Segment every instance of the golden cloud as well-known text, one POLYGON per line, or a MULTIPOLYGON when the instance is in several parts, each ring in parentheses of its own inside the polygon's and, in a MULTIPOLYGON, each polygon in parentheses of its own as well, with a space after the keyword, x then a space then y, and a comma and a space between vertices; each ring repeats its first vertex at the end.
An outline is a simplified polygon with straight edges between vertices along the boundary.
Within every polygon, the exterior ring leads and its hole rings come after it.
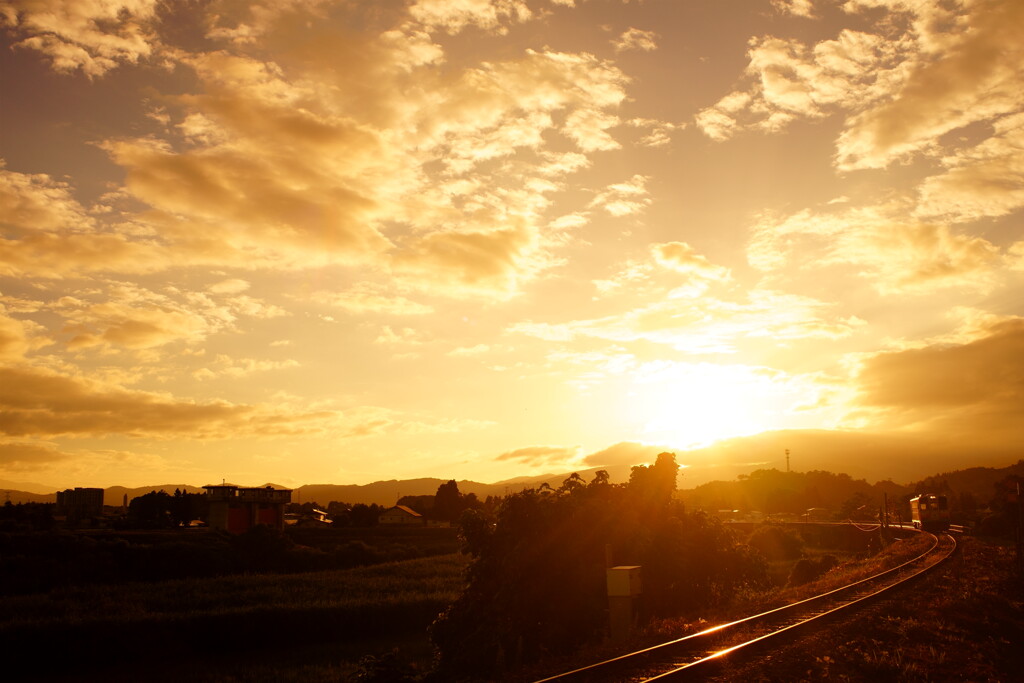
POLYGON ((306 187, 296 186, 280 174, 281 170, 256 157, 235 154, 222 150, 201 153, 175 154, 143 144, 123 142, 108 146, 116 161, 128 169, 127 187, 137 197, 157 209, 199 220, 207 231, 210 225, 220 225, 226 242, 241 249, 252 244, 285 248, 292 251, 340 254, 379 251, 388 244, 373 227, 374 201, 344 186, 324 187, 314 194, 306 187))
POLYGON ((545 446, 530 446, 505 452, 497 456, 495 460, 515 460, 531 466, 564 465, 575 457, 579 447, 545 446))
MULTIPOLYGON (((836 111, 850 112, 845 129, 837 140, 836 166, 842 170, 881 168, 917 153, 933 155, 942 147, 940 137, 975 122, 994 120, 1019 111, 1024 104, 1024 50, 1017 28, 1024 19, 1022 4, 1005 0, 982 0, 951 5, 934 0, 919 2, 852 0, 843 7, 849 13, 883 6, 887 11, 879 20, 865 13, 865 19, 877 22, 872 32, 843 29, 836 38, 809 45, 797 40, 768 36, 752 39, 745 87, 728 95, 696 115, 696 123, 711 139, 724 140, 745 129, 775 132, 798 118, 819 118, 836 111)), ((792 10, 805 5, 793 3, 792 10)))
POLYGON ((785 268, 794 262, 807 269, 849 265, 857 276, 868 279, 879 292, 927 292, 949 287, 965 287, 985 290, 992 287, 1002 263, 998 248, 983 238, 958 233, 945 224, 907 220, 904 201, 886 205, 853 208, 841 207, 828 211, 816 212, 805 210, 784 218, 767 217, 755 226, 747 251, 748 261, 756 268, 768 272, 785 268))
POLYGON ((712 263, 688 244, 683 242, 653 243, 649 248, 650 258, 642 261, 629 260, 612 278, 593 281, 600 294, 627 293, 635 296, 643 294, 656 299, 668 298, 672 299, 697 297, 702 294, 715 282, 724 282, 730 279, 729 269, 712 263), (666 293, 665 286, 672 288, 666 293), (681 281, 679 275, 687 276, 681 281))
MULTIPOLYGON (((222 296, 215 298, 207 294, 181 292, 171 289, 157 293, 127 282, 108 282, 105 286, 78 296, 64 296, 47 307, 64 319, 62 333, 70 336, 69 347, 75 349, 106 345, 138 349, 148 349, 179 341, 196 344, 216 333, 232 330, 240 317, 266 319, 288 315, 283 309, 248 296, 222 296)), ((238 289, 233 284, 228 290, 238 289)))
POLYGON ((358 406, 341 411, 334 432, 342 438, 360 439, 385 435, 418 435, 452 433, 457 433, 489 427, 492 423, 476 420, 448 418, 439 419, 429 416, 408 414, 378 406, 358 406))
POLYGON ((538 256, 535 232, 526 227, 493 230, 489 232, 438 232, 413 241, 393 255, 393 267, 404 281, 426 287, 436 293, 452 296, 478 295, 508 297, 516 294, 519 276, 543 265, 538 256))
POLYGON ((645 51, 652 51, 658 48, 657 41, 658 35, 653 31, 639 29, 631 27, 612 42, 616 51, 638 50, 645 51))
MULTIPOLYGON (((563 189, 556 179, 589 163, 582 153, 547 153, 542 131, 559 130, 586 152, 617 147, 606 131, 619 120, 607 111, 623 100, 626 78, 612 65, 589 55, 528 51, 519 59, 489 62, 442 80, 433 71, 413 76, 401 36, 418 41, 408 27, 363 42, 367 55, 346 55, 352 68, 325 73, 323 65, 296 61, 283 52, 281 64, 223 51, 196 54, 178 53, 177 60, 193 69, 205 88, 202 94, 170 98, 168 138, 109 140, 102 146, 126 172, 127 191, 153 209, 133 218, 159 236, 167 253, 149 258, 150 268, 194 264, 289 268, 340 263, 370 267, 382 276, 394 270, 410 288, 449 296, 515 293, 520 283, 554 261, 547 252, 565 241, 541 235, 542 215, 550 203, 545 195, 563 189), (479 167, 525 148, 535 156, 520 155, 515 164, 479 167), (426 169, 439 163, 448 167, 443 176, 426 169)), ((369 299, 358 297, 335 303, 365 308, 369 299)), ((625 199, 607 210, 623 210, 625 199)))
POLYGON ((836 39, 824 41, 810 47, 797 40, 769 36, 752 39, 747 70, 748 83, 745 89, 731 92, 714 105, 699 112, 695 118, 696 125, 713 140, 724 140, 742 130, 751 129, 772 132, 780 130, 798 117, 821 118, 836 108, 856 107, 887 95, 898 68, 897 49, 902 43, 889 44, 882 36, 847 29, 840 32, 836 39))
POLYGON ((49 466, 53 463, 66 460, 73 456, 60 450, 55 444, 44 442, 34 442, 0 441, 0 468, 7 470, 27 470, 38 469, 49 466))
POLYGON ((216 294, 238 294, 249 289, 250 283, 241 279, 230 279, 215 283, 208 288, 211 293, 216 294))
POLYGON ((21 234, 42 231, 61 230, 74 233, 91 232, 96 221, 72 195, 73 188, 67 183, 54 180, 46 174, 24 174, 6 170, 4 161, 0 159, 0 222, 8 229, 21 234))
POLYGON ((671 143, 671 133, 676 130, 681 130, 685 128, 686 124, 678 124, 654 119, 644 118, 634 118, 625 122, 631 127, 647 131, 638 141, 640 145, 648 147, 661 147, 671 143))
POLYGON ((651 250, 657 263, 662 266, 678 272, 709 280, 725 280, 729 278, 729 272, 726 268, 713 264, 705 257, 697 253, 693 247, 683 242, 671 242, 652 245, 651 250))
POLYGON ((777 11, 807 18, 812 18, 815 16, 813 8, 813 0, 771 0, 771 4, 777 11))
POLYGON ((232 405, 225 402, 202 404, 179 401, 160 395, 105 386, 97 382, 40 370, 12 367, 0 368, 0 433, 10 436, 39 436, 120 434, 133 436, 187 434, 197 438, 212 438, 228 436, 246 429, 273 431, 273 424, 259 419, 254 407, 232 405))
POLYGON ((0 305, 0 361, 8 361, 21 360, 28 352, 52 343, 42 326, 30 320, 22 320, 10 316, 4 311, 5 306, 0 305))
POLYGON ((855 402, 869 414, 873 425, 889 428, 910 428, 948 434, 972 434, 980 443, 991 443, 1002 440, 1005 446, 1024 445, 1024 433, 1020 429, 1024 416, 1024 318, 1015 318, 996 322, 990 325, 983 336, 961 344, 936 344, 905 350, 879 353, 865 360, 856 379, 859 392, 855 402))
POLYGON ((343 309, 356 314, 371 313, 394 315, 424 315, 434 312, 433 307, 409 299, 395 293, 388 287, 361 281, 348 290, 339 292, 319 291, 313 293, 308 297, 312 301, 343 309))
POLYGON ((854 318, 842 319, 821 317, 820 312, 826 305, 812 298, 764 290, 751 290, 745 302, 735 302, 709 297, 660 301, 619 314, 591 320, 574 321, 556 325, 525 322, 511 326, 510 331, 551 340, 567 340, 579 337, 592 337, 621 342, 644 340, 671 346, 680 351, 695 354, 733 353, 741 339, 766 338, 780 341, 804 339, 836 339, 848 336, 864 322, 854 318))
MULTIPOLYGON (((46 176, 0 173, 0 219, 12 227, 0 241, 0 275, 64 278, 98 272, 145 273, 191 265, 286 269, 336 264, 360 266, 378 280, 396 274, 404 289, 445 296, 514 296, 521 284, 556 261, 549 252, 565 244, 565 236, 546 235, 548 195, 564 189, 559 179, 590 164, 585 153, 546 150, 545 131, 559 132, 586 153, 619 147, 608 131, 620 122, 614 111, 625 98, 626 76, 612 63, 589 54, 526 50, 517 58, 482 61, 476 67, 438 71, 445 53, 429 36, 431 30, 458 32, 472 26, 490 31, 533 17, 526 4, 515 0, 424 1, 364 17, 376 28, 337 36, 337 23, 365 6, 332 7, 318 0, 271 3, 215 2, 198 25, 172 6, 156 11, 154 2, 79 3, 41 2, 6 11, 4 22, 29 30, 47 11, 83 36, 95 29, 108 41, 149 21, 167 42, 158 46, 160 58, 191 70, 198 82, 195 92, 164 96, 150 113, 159 130, 144 137, 108 139, 99 144, 125 172, 125 188, 109 196, 122 204, 93 214, 75 201, 71 187, 46 176), (202 31, 225 49, 197 51, 188 31, 202 31), (492 163, 516 154, 515 163, 492 163)), ((141 349, 160 345, 191 324, 174 311, 133 309, 79 311, 71 322, 79 346, 113 343, 141 349)), ((407 314, 433 310, 402 296, 385 299, 360 292, 334 299, 333 306, 407 314)), ((620 213, 645 200, 623 198, 605 207, 620 213)), ((240 281, 213 284, 212 294, 225 294, 240 281)), ((239 301, 251 315, 257 315, 255 300, 239 301)), ((106 56, 121 61, 136 59, 126 52, 106 56)), ((265 306, 263 316, 283 314, 265 306)))
MULTIPOLYGON (((98 453, 94 451, 71 454, 48 442, 28 441, 24 438, 68 438, 125 437, 136 439, 221 439, 325 436, 354 439, 390 434, 420 435, 439 433, 458 433, 491 426, 486 422, 404 414, 394 410, 372 406, 357 406, 341 410, 290 405, 285 401, 273 406, 243 405, 220 401, 201 403, 150 392, 126 389, 112 384, 37 368, 10 366, 0 368, 0 437, 9 437, 0 443, 0 469, 23 469, 46 465, 54 461, 98 453)), ((217 374, 237 375, 294 365, 292 361, 270 364, 249 359, 236 360, 217 358, 211 366, 217 374)), ((137 457, 126 451, 118 453, 117 458, 137 457)))
POLYGON ((584 464, 595 467, 632 466, 653 462, 658 454, 673 450, 669 447, 630 442, 622 442, 584 457, 584 464))
POLYGON ((1024 207, 1024 113, 1005 117, 993 123, 994 134, 975 146, 959 150, 943 159, 943 164, 949 169, 944 173, 926 178, 920 186, 920 200, 917 210, 918 215, 943 217, 955 221, 965 221, 988 217, 999 217, 1024 207))
POLYGON ((913 13, 922 51, 891 98, 856 116, 837 142, 837 164, 841 169, 878 168, 918 151, 927 150, 944 134, 977 121, 984 121, 1018 111, 1024 104, 1024 90, 1021 85, 1024 74, 1024 49, 1018 28, 1024 20, 1024 6, 1017 2, 1002 0, 982 0, 961 5, 964 14, 955 17, 945 16, 945 9, 937 2, 904 7, 913 13), (934 28, 952 23, 959 24, 959 31, 936 33, 934 28))
POLYGON ((6 25, 22 38, 15 46, 39 51, 49 58, 54 69, 63 72, 80 70, 90 78, 100 76, 123 63, 134 63, 153 54, 155 39, 151 24, 156 16, 159 0, 7 0, 0 5, 0 25, 6 25))
POLYGON ((617 217, 638 213, 644 210, 651 202, 646 187, 649 177, 637 174, 625 182, 612 184, 594 198, 588 206, 602 208, 610 214, 617 217))
POLYGON ((121 233, 119 224, 103 229, 96 218, 71 196, 71 186, 42 174, 29 175, 8 171, 0 165, 0 223, 10 237, 0 238, 0 276, 19 277, 29 274, 35 277, 56 279, 74 276, 79 273, 112 270, 135 273, 150 272, 167 266, 158 244, 148 239, 137 239, 121 233))
POLYGON ((219 377, 239 378, 255 373, 294 368, 300 366, 299 362, 293 359, 289 359, 280 361, 260 360, 249 358, 234 358, 219 353, 214 359, 210 365, 192 373, 195 378, 201 380, 207 380, 219 377))
POLYGON ((62 279, 84 273, 107 272, 142 274, 163 270, 170 265, 172 256, 161 246, 151 241, 135 241, 123 235, 106 233, 61 235, 57 233, 36 233, 14 240, 0 239, 0 275, 8 277, 21 277, 27 275, 39 278, 62 279))
POLYGON ((441 29, 452 34, 457 33, 469 26, 473 26, 486 30, 502 33, 507 31, 506 23, 517 23, 529 20, 533 15, 526 3, 521 0, 417 0, 409 9, 412 18, 421 23, 428 29, 441 29))

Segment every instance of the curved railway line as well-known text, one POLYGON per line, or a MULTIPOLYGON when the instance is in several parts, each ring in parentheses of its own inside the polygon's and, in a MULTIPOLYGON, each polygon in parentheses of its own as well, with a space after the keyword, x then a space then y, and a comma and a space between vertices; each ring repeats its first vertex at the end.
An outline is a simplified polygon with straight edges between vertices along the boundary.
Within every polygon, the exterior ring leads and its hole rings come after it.
POLYGON ((715 668, 731 655, 756 653, 781 644, 784 639, 804 629, 820 626, 825 619, 850 612, 854 606, 863 606, 935 568, 952 556, 958 546, 955 538, 947 533, 939 536, 926 532, 920 532, 932 538, 931 546, 922 554, 897 566, 872 576, 801 601, 704 630, 700 632, 537 681, 537 683, 569 682, 626 682, 682 680, 692 677, 713 675, 715 668))

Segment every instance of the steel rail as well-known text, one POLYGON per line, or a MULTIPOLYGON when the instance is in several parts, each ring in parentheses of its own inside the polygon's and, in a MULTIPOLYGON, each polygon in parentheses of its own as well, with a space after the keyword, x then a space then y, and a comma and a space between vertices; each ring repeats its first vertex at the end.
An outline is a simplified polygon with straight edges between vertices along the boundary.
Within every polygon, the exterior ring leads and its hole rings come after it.
MULTIPOLYGON (((782 618, 790 614, 798 614, 818 603, 839 599, 841 594, 854 592, 924 561, 934 553, 939 545, 939 539, 933 534, 928 534, 932 539, 931 545, 921 554, 894 567, 835 589, 786 605, 709 628, 699 632, 536 681, 540 683, 583 680, 608 680, 609 672, 641 668, 644 662, 651 662, 648 667, 659 666, 650 660, 670 658, 672 650, 681 650, 690 646, 703 647, 699 644, 730 632, 736 633, 741 625, 753 626, 782 618)), ((953 549, 934 564, 879 589, 819 613, 809 619, 803 618, 751 640, 724 649, 684 665, 672 664, 672 670, 653 677, 632 679, 637 680, 655 680, 666 675, 676 675, 678 671, 715 660, 748 645, 765 640, 775 634, 790 630, 806 622, 840 610, 881 593, 902 583, 939 564, 955 550, 956 541, 949 537, 953 544, 953 549)), ((660 666, 664 669, 664 660, 660 666)))
MULTIPOLYGON (((767 641, 788 634, 793 631, 858 605, 862 602, 878 598, 883 594, 904 584, 934 569, 940 565, 954 553, 957 547, 957 541, 951 536, 946 536, 951 542, 948 551, 935 562, 922 567, 892 583, 821 612, 774 630, 762 635, 721 650, 710 655, 686 664, 681 665, 655 676, 639 679, 645 683, 652 681, 662 681, 677 678, 697 673, 693 670, 715 663, 730 654, 755 645, 762 645, 767 641)), ((932 550, 937 549, 937 544, 933 544, 932 550)), ((918 559, 925 558, 921 555, 918 559)))

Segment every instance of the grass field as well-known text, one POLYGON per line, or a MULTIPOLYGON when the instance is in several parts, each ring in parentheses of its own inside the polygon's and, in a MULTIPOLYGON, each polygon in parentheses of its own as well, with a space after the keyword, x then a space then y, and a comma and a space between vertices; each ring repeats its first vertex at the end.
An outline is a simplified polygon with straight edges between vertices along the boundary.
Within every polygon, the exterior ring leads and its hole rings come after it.
POLYGON ((187 680, 285 680, 283 672, 270 674, 276 667, 303 672, 302 680, 338 680, 343 668, 354 669, 359 657, 401 644, 412 660, 430 657, 424 630, 461 590, 466 559, 458 553, 342 570, 293 574, 260 574, 115 585, 98 585, 60 588, 46 593, 0 598, 0 640, 9 654, 5 665, 26 679, 77 680, 139 680, 139 670, 146 669, 145 680, 170 680, 186 673, 187 680), (49 643, 59 644, 61 661, 41 660, 32 653, 49 643))
POLYGON ((234 535, 207 529, 179 529, 154 531, 94 530, 15 533, 0 532, 0 595, 33 594, 70 586, 211 577, 258 571, 301 573, 341 569, 455 553, 460 548, 456 529, 413 527, 400 528, 370 527, 312 529, 288 528, 284 536, 258 527, 244 534, 234 535))

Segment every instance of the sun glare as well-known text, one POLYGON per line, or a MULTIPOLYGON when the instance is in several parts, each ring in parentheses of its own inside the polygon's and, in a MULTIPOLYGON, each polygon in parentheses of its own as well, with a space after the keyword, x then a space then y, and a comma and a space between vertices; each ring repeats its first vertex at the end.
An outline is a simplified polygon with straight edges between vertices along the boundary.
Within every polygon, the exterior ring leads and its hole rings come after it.
POLYGON ((753 434, 780 427, 778 416, 782 412, 778 402, 784 389, 761 369, 739 365, 674 364, 639 375, 634 380, 634 390, 630 397, 630 412, 635 424, 641 429, 643 439, 682 448, 702 447, 722 439, 753 434))

